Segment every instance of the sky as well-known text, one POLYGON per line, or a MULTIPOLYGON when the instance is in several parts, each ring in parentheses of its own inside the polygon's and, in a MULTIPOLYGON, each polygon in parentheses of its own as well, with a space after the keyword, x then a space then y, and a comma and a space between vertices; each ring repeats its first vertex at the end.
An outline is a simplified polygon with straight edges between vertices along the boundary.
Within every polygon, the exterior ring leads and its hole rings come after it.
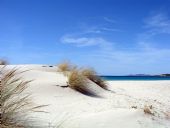
POLYGON ((93 67, 100 75, 117 75, 140 74, 151 74, 170 73, 170 0, 0 0, 0 57, 9 60, 11 64, 56 64, 63 61, 69 61, 83 67, 93 67))

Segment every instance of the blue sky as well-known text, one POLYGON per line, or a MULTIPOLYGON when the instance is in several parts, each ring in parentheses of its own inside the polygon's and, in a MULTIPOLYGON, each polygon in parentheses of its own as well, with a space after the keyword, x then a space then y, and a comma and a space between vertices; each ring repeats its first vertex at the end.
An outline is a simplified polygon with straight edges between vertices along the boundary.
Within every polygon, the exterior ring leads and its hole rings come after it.
POLYGON ((170 0, 0 0, 0 58, 6 58, 13 64, 56 64, 63 60, 70 60, 71 62, 81 66, 87 66, 95 68, 100 74, 109 75, 119 75, 141 73, 153 74, 166 73, 170 73, 170 0))

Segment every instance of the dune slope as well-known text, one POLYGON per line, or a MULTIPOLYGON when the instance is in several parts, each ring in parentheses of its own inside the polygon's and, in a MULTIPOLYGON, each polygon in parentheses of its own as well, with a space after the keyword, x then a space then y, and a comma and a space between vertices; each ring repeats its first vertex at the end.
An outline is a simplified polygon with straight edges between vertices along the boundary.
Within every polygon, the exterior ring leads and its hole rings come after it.
MULTIPOLYGON (((19 70, 29 70, 23 74, 23 78, 27 80, 33 80, 26 91, 26 93, 31 93, 33 101, 38 105, 49 105, 42 109, 48 113, 38 113, 31 115, 40 120, 39 121, 39 126, 42 127, 53 127, 51 126, 59 127, 60 123, 63 127, 70 128, 90 128, 94 127, 99 128, 139 128, 170 128, 170 81, 109 81, 108 82, 109 89, 113 91, 106 91, 90 81, 89 82, 88 88, 99 95, 99 97, 92 97, 84 95, 71 89, 67 87, 67 78, 61 73, 57 71, 57 67, 53 66, 43 65, 18 65, 19 70), (152 105, 155 116, 150 115, 143 112, 143 107, 146 105, 152 105)), ((6 71, 13 68, 17 65, 10 65, 6 67, 6 71)))

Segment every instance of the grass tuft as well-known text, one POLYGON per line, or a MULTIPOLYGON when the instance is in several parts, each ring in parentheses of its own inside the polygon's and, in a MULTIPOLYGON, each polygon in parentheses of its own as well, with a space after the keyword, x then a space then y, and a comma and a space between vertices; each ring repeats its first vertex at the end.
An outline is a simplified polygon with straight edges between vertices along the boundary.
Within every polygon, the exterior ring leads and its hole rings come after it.
POLYGON ((30 126, 28 125, 33 125, 28 123, 28 118, 26 114, 27 113, 36 111, 43 106, 39 106, 33 107, 33 105, 30 99, 29 94, 25 94, 23 93, 26 88, 31 81, 23 81, 21 76, 20 76, 22 72, 19 73, 17 69, 14 69, 9 71, 5 71, 4 68, 1 68, 0 71, 0 113, 0 122, 1 128, 26 128, 30 126))
POLYGON ((69 85, 68 86, 73 89, 82 93, 89 96, 94 96, 96 95, 92 93, 87 87, 88 82, 87 81, 86 77, 81 74, 80 70, 76 69, 75 69, 71 71, 69 76, 68 79, 68 83, 69 85))
POLYGON ((101 77, 99 77, 95 71, 93 69, 87 68, 88 69, 84 69, 81 71, 82 75, 86 77, 98 85, 102 88, 108 90, 107 85, 104 80, 101 79, 101 77))
POLYGON ((7 65, 8 63, 8 61, 1 59, 0 60, 0 65, 7 65))
POLYGON ((151 105, 149 106, 145 105, 143 109, 144 113, 146 114, 153 115, 154 117, 154 112, 152 112, 153 106, 151 105))
POLYGON ((68 61, 65 61, 57 65, 58 67, 58 71, 61 72, 65 72, 70 71, 74 68, 73 67, 68 61))
POLYGON ((84 85, 86 84, 85 77, 82 75, 81 74, 78 70, 75 70, 71 71, 68 79, 69 87, 73 89, 78 90, 78 91, 84 89, 84 85))
POLYGON ((87 95, 96 96, 94 93, 91 93, 90 89, 87 88, 87 84, 89 84, 88 81, 88 79, 95 83, 102 88, 106 90, 108 90, 107 85, 104 80, 101 79, 93 69, 87 68, 85 69, 81 68, 77 68, 77 66, 74 66, 72 65, 68 62, 63 62, 58 65, 58 71, 63 73, 64 75, 68 77, 68 85, 69 87, 82 93, 87 95))

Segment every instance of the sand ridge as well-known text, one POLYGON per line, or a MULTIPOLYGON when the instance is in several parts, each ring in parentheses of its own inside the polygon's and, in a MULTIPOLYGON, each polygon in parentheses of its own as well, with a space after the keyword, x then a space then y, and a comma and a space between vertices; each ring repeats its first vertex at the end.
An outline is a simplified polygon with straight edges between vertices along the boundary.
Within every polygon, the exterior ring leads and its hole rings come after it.
MULTIPOLYGON (((90 128, 94 127, 99 128, 114 128, 112 127, 121 128, 169 128, 170 126, 169 111, 170 113, 170 81, 107 81, 109 88, 112 92, 101 89, 101 88, 93 83, 89 83, 89 88, 97 93, 102 97, 92 97, 84 95, 69 88, 64 88, 60 86, 67 86, 67 77, 61 73, 57 71, 57 66, 39 65, 17 65, 20 70, 30 70, 23 74, 23 78, 27 80, 33 80, 26 91, 31 93, 34 102, 39 105, 46 104, 49 105, 43 109, 49 113, 37 113, 32 115, 40 120, 39 125, 42 125, 39 127, 48 127, 50 124, 50 127, 56 126, 61 123, 63 127, 72 128, 90 128), (144 114, 143 109, 144 105, 153 105, 154 110, 156 114, 153 116, 144 114), (137 109, 131 108, 136 105, 137 109)), ((16 66, 16 65, 11 65, 6 67, 7 69, 11 69, 16 66)))

